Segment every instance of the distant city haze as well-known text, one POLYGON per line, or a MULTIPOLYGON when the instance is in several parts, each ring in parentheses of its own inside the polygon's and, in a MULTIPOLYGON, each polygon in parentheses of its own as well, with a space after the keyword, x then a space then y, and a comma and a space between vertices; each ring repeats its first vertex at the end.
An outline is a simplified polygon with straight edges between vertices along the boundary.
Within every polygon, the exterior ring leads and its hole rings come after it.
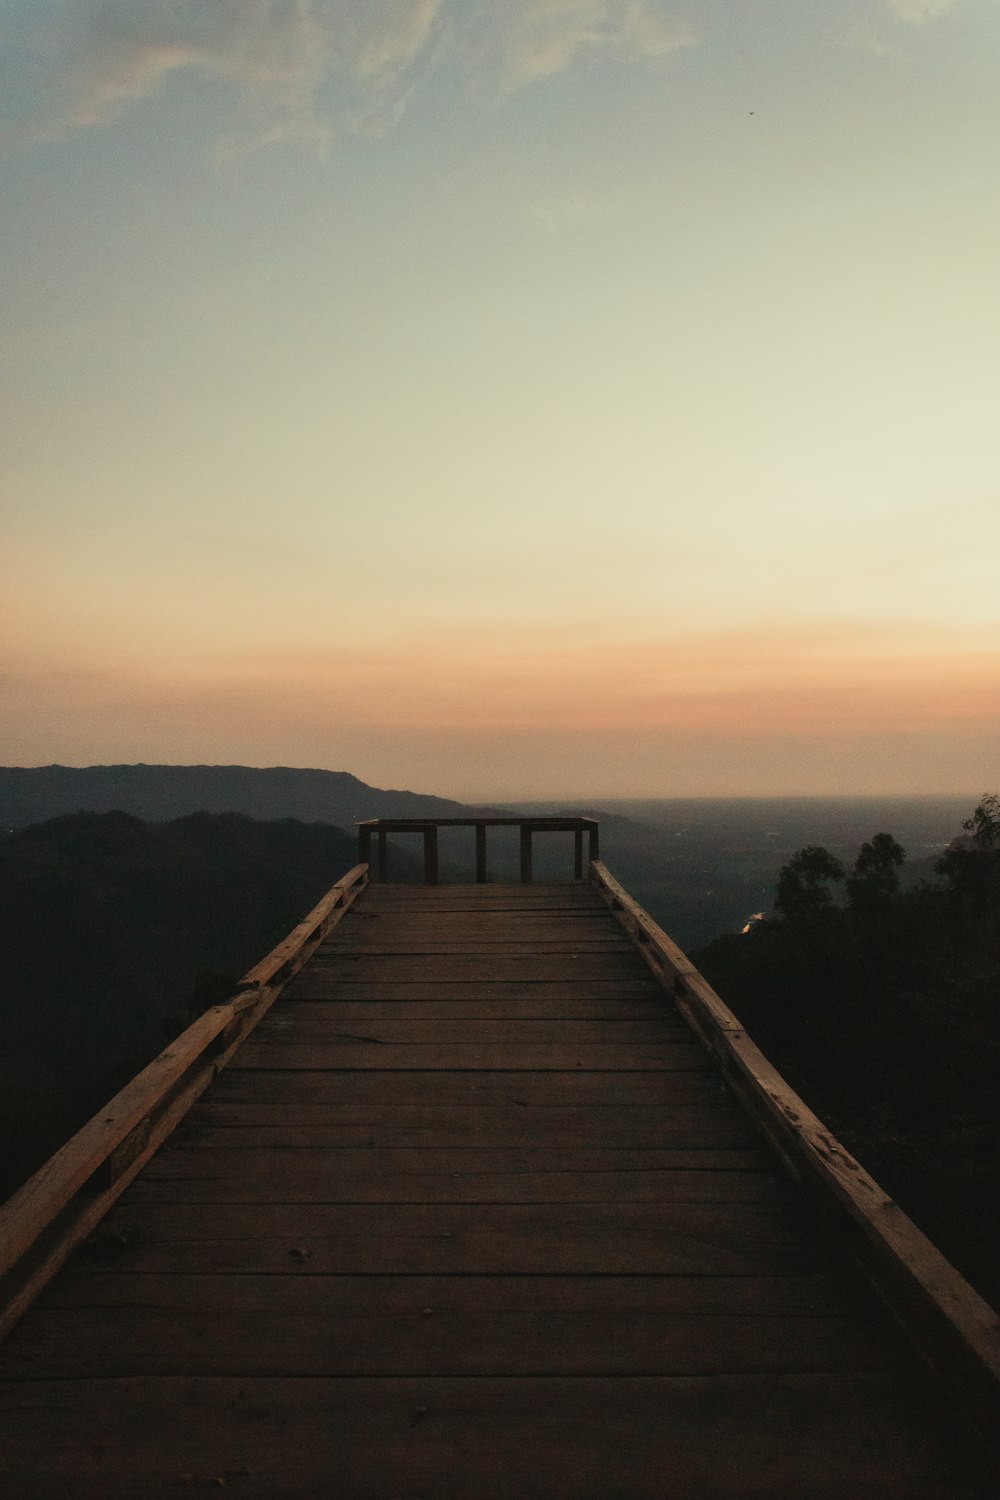
POLYGON ((10 765, 137 763, 288 765, 350 770, 370 783, 474 801, 614 797, 977 794, 1000 781, 1000 422, 1000 216, 997 212, 1000 36, 995 0, 768 0, 756 6, 685 0, 356 0, 352 3, 7 0, 0 57, 0 449, 0 762, 10 765))

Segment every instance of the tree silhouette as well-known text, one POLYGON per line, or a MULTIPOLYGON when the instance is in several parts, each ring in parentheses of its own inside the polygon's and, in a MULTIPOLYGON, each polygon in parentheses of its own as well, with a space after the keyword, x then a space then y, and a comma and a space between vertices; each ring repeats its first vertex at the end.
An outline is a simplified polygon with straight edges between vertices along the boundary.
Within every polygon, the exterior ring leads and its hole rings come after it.
POLYGON ((996 794, 986 794, 977 806, 972 816, 963 822, 963 828, 971 833, 973 842, 978 848, 992 850, 1000 848, 1000 797, 996 794))
POLYGON ((905 860, 905 851, 889 833, 879 833, 861 846, 852 874, 847 878, 846 887, 849 904, 852 910, 863 913, 885 912, 899 888, 898 868, 905 860))
POLYGON ((1000 1034, 1000 795, 985 795, 935 867, 947 882, 920 880, 898 889, 903 850, 889 834, 876 834, 860 851, 847 882, 848 905, 834 906, 831 884, 843 875, 837 860, 819 845, 800 850, 779 874, 775 919, 754 923, 746 934, 726 934, 692 957, 776 1065, 887 1189, 990 1301, 1000 1299, 1000 1121, 996 1109, 996 1065, 1000 1034))
POLYGON ((936 872, 947 877, 955 897, 973 902, 979 907, 995 904, 1000 886, 1000 796, 986 793, 975 809, 973 815, 961 824, 966 833, 953 842, 935 866, 936 872))
POLYGON ((788 921, 801 921, 828 911, 834 905, 829 883, 843 880, 845 872, 840 862, 823 846, 809 845, 798 851, 779 873, 776 889, 775 910, 788 921))

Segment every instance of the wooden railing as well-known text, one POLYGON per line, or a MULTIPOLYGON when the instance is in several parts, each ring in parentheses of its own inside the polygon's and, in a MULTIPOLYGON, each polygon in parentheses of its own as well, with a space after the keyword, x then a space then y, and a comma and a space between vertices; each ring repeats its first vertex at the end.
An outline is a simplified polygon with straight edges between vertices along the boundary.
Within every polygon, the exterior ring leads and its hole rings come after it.
POLYGON ((598 860, 590 864, 590 880, 631 938, 652 973, 719 1066, 729 1086, 769 1142, 788 1173, 800 1183, 922 1359, 931 1367, 943 1390, 1000 1464, 1000 1317, 808 1107, 756 1045, 739 1020, 685 954, 598 860))
POLYGON ((0 1340, 77 1245, 88 1235, 163 1141, 167 1138, 272 1005, 286 985, 345 914, 368 884, 368 869, 360 864, 344 875, 276 948, 246 973, 230 1001, 209 1008, 115 1096, 0 1207, 0 1340))
POLYGON ((358 823, 359 861, 370 865, 373 835, 378 843, 374 878, 384 884, 387 879, 387 840, 390 833, 419 833, 423 835, 424 879, 425 884, 437 884, 439 876, 438 828, 469 827, 475 829, 475 877, 477 884, 488 881, 486 839, 486 830, 490 827, 519 827, 520 878, 522 883, 531 883, 533 876, 532 838, 535 833, 571 831, 574 835, 574 879, 581 881, 585 878, 584 833, 588 840, 587 863, 599 858, 599 825, 597 820, 583 816, 563 817, 501 817, 417 819, 375 819, 358 823))

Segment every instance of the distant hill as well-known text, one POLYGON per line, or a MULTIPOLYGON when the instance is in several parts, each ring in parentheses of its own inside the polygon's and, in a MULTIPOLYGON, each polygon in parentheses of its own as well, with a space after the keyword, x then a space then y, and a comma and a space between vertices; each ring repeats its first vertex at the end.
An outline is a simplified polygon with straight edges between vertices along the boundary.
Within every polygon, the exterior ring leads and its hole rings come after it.
POLYGON ((349 829, 354 821, 373 818, 461 817, 473 811, 465 803, 408 791, 374 788, 347 772, 283 767, 259 768, 240 766, 175 766, 138 764, 82 767, 54 765, 34 768, 0 767, 0 828, 16 829, 71 813, 122 811, 150 821, 174 819, 196 812, 235 812, 260 820, 292 818, 307 822, 322 822, 349 829))

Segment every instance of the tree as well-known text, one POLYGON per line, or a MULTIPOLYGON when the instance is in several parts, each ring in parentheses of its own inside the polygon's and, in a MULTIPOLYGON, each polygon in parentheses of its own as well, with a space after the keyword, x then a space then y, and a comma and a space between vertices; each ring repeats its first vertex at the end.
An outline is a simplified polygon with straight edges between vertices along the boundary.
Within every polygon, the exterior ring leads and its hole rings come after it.
POLYGON ((853 911, 872 913, 886 910, 899 887, 898 868, 905 860, 905 851, 889 833, 879 833, 861 847, 852 874, 847 878, 846 887, 849 904, 853 911))
POLYGON ((829 883, 843 880, 845 873, 842 864, 823 846, 806 846, 795 854, 779 873, 776 889, 775 910, 789 921, 799 921, 830 911, 834 905, 829 883))
POLYGON ((980 849, 994 850, 1000 847, 1000 797, 996 794, 986 794, 977 806, 971 818, 963 820, 963 828, 971 833, 973 843, 980 849))
POLYGON ((985 794, 969 819, 964 820, 962 825, 967 834, 953 841, 935 866, 936 872, 947 877, 956 898, 979 904, 995 902, 1000 876, 1000 795, 985 794))

